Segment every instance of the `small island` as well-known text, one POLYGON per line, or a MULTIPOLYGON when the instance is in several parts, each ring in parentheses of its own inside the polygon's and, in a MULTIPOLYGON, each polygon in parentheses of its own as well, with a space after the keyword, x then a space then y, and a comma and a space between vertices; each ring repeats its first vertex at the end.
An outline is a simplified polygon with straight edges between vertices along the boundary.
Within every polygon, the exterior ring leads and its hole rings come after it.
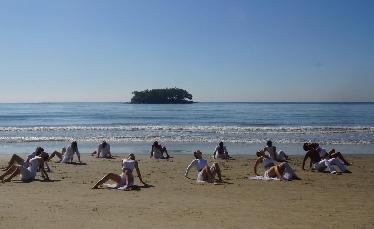
POLYGON ((192 95, 185 90, 184 89, 176 88, 166 88, 164 89, 155 89, 140 91, 136 91, 132 92, 133 96, 130 103, 133 104, 189 104, 194 103, 192 100, 192 95))

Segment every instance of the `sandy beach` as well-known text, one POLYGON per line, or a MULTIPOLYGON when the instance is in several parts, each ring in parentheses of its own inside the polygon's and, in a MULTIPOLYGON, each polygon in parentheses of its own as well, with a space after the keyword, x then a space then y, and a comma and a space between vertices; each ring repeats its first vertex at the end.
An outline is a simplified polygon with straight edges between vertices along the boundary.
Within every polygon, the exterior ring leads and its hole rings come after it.
MULTIPOLYGON (((176 155, 168 161, 150 159, 145 155, 137 156, 143 179, 152 186, 138 191, 125 191, 104 189, 92 190, 91 186, 100 178, 108 172, 120 173, 121 160, 126 154, 117 154, 117 158, 112 160, 98 159, 85 154, 81 158, 88 165, 69 165, 50 162, 51 170, 50 177, 54 182, 43 182, 39 180, 29 183, 21 183, 18 176, 13 182, 0 184, 0 228, 146 228, 295 228, 374 228, 374 222, 374 155, 348 155, 347 158, 354 163, 349 168, 353 174, 334 175, 301 170, 302 157, 294 157, 290 162, 302 180, 289 182, 281 181, 265 181, 249 180, 248 176, 253 176, 254 156, 236 156, 234 160, 219 162, 226 183, 218 185, 206 184, 196 184, 194 179, 187 179, 183 176, 186 167, 192 159, 192 155, 176 155)), ((2 155, 0 165, 5 166, 8 156, 2 155)), ((191 170, 190 177, 195 178, 196 171, 191 170)), ((139 184, 137 177, 135 182, 139 184)))

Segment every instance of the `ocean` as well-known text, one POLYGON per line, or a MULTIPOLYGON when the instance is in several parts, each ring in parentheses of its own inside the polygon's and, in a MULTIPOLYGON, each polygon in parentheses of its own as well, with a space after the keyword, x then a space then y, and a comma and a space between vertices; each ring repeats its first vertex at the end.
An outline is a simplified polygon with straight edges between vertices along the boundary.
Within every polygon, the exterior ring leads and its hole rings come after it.
POLYGON ((93 151, 99 142, 105 139, 111 144, 113 150, 119 153, 126 152, 147 153, 152 142, 156 140, 167 146, 172 153, 188 153, 199 148, 210 152, 219 141, 223 141, 232 154, 254 154, 257 149, 264 146, 266 140, 272 140, 279 149, 283 149, 292 154, 303 154, 301 146, 304 141, 317 141, 327 148, 336 148, 346 153, 360 153, 367 154, 374 153, 374 103, 206 103, 157 105, 143 104, 108 103, 5 103, 0 105, 0 154, 23 153, 32 152, 36 146, 44 146, 49 152, 59 149, 72 140, 77 140, 82 153, 88 153, 93 151))

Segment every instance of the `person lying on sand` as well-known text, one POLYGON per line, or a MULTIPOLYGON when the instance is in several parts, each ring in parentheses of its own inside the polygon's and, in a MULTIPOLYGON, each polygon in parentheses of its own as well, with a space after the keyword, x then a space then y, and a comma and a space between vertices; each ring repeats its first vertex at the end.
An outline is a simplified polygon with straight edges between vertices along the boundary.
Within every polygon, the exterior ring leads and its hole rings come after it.
MULTIPOLYGON (((39 153, 44 152, 44 149, 41 147, 37 147, 35 151, 27 156, 27 159, 25 160, 18 155, 17 154, 13 154, 9 162, 8 161, 8 166, 2 169, 4 171, 8 170, 8 169, 14 165, 23 165, 24 167, 28 167, 30 159, 34 158, 36 155, 37 154, 41 154, 39 153)), ((44 161, 44 164, 47 169, 48 172, 50 172, 50 169, 48 164, 47 161, 44 161)))
POLYGON ((48 160, 50 160, 55 156, 56 156, 61 160, 58 162, 63 163, 72 163, 74 154, 75 152, 77 155, 79 164, 80 163, 82 163, 80 159, 80 154, 78 148, 77 142, 75 141, 73 141, 69 146, 62 148, 62 149, 61 153, 57 151, 54 151, 50 156, 48 160))
POLYGON ((93 155, 91 156, 98 155, 95 157, 100 158, 106 158, 111 159, 114 157, 111 154, 110 150, 110 146, 105 140, 100 144, 98 146, 98 150, 93 152, 91 155, 93 155))
POLYGON ((310 146, 308 147, 312 147, 314 148, 319 152, 321 159, 326 159, 337 158, 343 162, 344 164, 348 166, 351 165, 343 156, 340 152, 336 152, 335 149, 330 150, 332 151, 327 152, 327 150, 319 145, 319 143, 313 142, 309 143, 304 143, 310 146))
POLYGON ((228 152, 226 146, 223 145, 225 144, 221 141, 218 146, 214 149, 213 154, 213 158, 216 159, 216 158, 221 159, 230 159, 231 157, 228 152))
POLYGON ((122 164, 122 174, 120 175, 112 173, 110 173, 106 175, 97 182, 92 188, 92 189, 96 189, 103 184, 108 181, 111 180, 117 183, 117 188, 119 187, 123 187, 124 185, 126 191, 131 190, 135 187, 134 182, 133 170, 135 169, 137 173, 139 179, 142 184, 146 185, 146 184, 142 179, 142 177, 138 166, 138 162, 139 161, 135 160, 135 156, 132 152, 128 157, 127 159, 123 159, 122 164))
POLYGON ((20 177, 23 182, 33 181, 35 178, 38 170, 38 168, 41 173, 41 175, 44 179, 45 180, 49 180, 48 174, 47 173, 44 168, 44 162, 48 160, 48 154, 40 150, 38 150, 33 158, 29 159, 28 164, 28 166, 22 165, 13 165, 8 169, 5 172, 5 173, 0 176, 0 180, 3 182, 9 182, 13 178, 19 174, 20 174, 20 177), (4 178, 8 176, 8 178, 4 179, 4 178))
POLYGON ((270 157, 275 161, 280 162, 286 162, 288 159, 289 158, 282 150, 277 152, 276 149, 276 147, 272 145, 272 141, 268 140, 270 141, 267 141, 267 145, 263 150, 269 153, 270 157))
POLYGON ((300 180, 300 179, 289 165, 287 162, 283 162, 278 165, 275 165, 272 158, 270 156, 266 155, 264 150, 260 150, 256 152, 256 154, 258 158, 254 166, 254 173, 258 176, 260 176, 257 171, 257 169, 258 165, 262 163, 264 167, 265 173, 264 172, 264 177, 269 178, 277 178, 281 180, 291 180, 295 179, 300 180))
POLYGON ((347 173, 351 173, 346 167, 339 159, 335 158, 326 159, 322 159, 318 150, 309 143, 304 143, 303 148, 307 152, 303 160, 302 167, 303 171, 304 169, 306 161, 309 157, 311 161, 310 166, 313 170, 318 170, 316 171, 322 172, 327 168, 330 173, 333 174, 337 174, 337 172, 334 167, 333 165, 334 165, 338 166, 341 171, 342 172, 347 173))
POLYGON ((152 145, 150 153, 150 158, 161 159, 169 159, 170 157, 170 156, 167 151, 166 147, 162 147, 156 140, 152 145), (167 155, 165 156, 164 157, 164 152, 167 155))
POLYGON ((216 174, 218 177, 218 181, 222 183, 221 172, 220 168, 217 162, 214 162, 210 167, 208 164, 207 160, 203 159, 201 150, 197 150, 194 154, 195 159, 189 164, 185 172, 185 177, 189 178, 188 175, 189 172, 192 167, 196 167, 198 171, 197 178, 197 182, 204 182, 213 183, 215 182, 215 178, 216 174))

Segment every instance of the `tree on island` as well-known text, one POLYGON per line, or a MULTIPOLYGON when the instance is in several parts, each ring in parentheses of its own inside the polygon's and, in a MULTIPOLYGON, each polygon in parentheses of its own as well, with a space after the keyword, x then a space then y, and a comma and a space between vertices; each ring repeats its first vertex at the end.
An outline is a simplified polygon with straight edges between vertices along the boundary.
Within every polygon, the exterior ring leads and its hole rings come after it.
POLYGON ((132 92, 133 96, 131 100, 132 105, 133 104, 188 104, 193 103, 192 99, 192 95, 185 90, 184 89, 174 88, 166 88, 164 89, 155 89, 140 91, 136 91, 132 92))

